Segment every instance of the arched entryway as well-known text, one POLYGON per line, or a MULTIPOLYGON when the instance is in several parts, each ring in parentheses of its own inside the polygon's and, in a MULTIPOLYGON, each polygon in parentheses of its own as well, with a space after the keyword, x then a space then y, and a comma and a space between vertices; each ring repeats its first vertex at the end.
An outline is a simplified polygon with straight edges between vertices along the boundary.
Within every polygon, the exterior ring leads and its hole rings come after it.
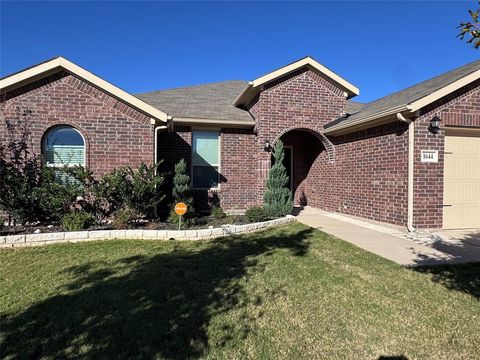
POLYGON ((327 167, 334 162, 334 150, 333 146, 327 138, 314 130, 303 128, 294 128, 286 130, 277 136, 276 140, 281 139, 285 147, 285 152, 284 165, 290 178, 290 186, 294 199, 296 205, 313 205, 318 201, 317 197, 321 195, 321 189, 317 188, 321 185, 321 181, 326 175, 325 173, 330 171, 327 167))

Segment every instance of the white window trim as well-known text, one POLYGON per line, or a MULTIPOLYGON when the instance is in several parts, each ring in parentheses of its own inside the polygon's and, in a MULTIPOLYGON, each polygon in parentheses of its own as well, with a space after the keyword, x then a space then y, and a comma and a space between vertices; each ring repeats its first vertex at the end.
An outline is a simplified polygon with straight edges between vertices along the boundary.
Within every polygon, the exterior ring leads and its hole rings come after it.
POLYGON ((196 129, 191 129, 191 164, 190 168, 191 180, 191 186, 192 190, 202 190, 215 191, 219 191, 221 187, 221 158, 222 145, 221 147, 222 139, 222 133, 220 129, 198 128, 194 128, 196 129), (193 136, 194 132, 216 132, 218 135, 218 164, 209 164, 212 166, 216 166, 218 175, 217 183, 217 187, 195 187, 194 184, 193 168, 194 170, 193 157, 194 148, 193 145, 193 136))
POLYGON ((86 140, 82 133, 76 128, 73 126, 65 124, 61 124, 63 125, 56 125, 52 127, 49 128, 45 133, 43 142, 42 147, 42 154, 44 154, 45 155, 47 150, 46 137, 48 137, 48 133, 54 130, 55 128, 66 127, 70 128, 76 131, 82 137, 84 149, 83 160, 83 164, 79 165, 80 164, 60 164, 48 163, 45 159, 45 166, 55 168, 72 168, 78 166, 82 166, 86 169, 86 162, 87 144, 86 140))

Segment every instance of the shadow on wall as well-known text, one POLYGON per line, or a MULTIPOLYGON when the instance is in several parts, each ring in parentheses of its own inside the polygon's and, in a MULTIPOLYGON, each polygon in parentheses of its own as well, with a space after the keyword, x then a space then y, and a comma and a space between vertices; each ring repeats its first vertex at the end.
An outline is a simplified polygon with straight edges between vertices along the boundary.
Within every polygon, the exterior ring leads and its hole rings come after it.
MULTIPOLYGON (((166 133, 161 134, 158 143, 158 156, 162 163, 160 166, 160 171, 165 177, 165 183, 166 195, 165 199, 160 206, 161 212, 168 213, 170 205, 173 201, 172 195, 174 171, 174 166, 183 158, 187 164, 187 173, 190 177, 190 181, 193 182, 192 165, 192 146, 180 135, 186 133, 190 134, 190 128, 178 132, 166 133)), ((209 198, 211 194, 207 188, 203 189, 194 189, 192 193, 194 200, 195 209, 201 211, 209 211, 209 198)), ((228 179, 213 167, 202 157, 198 156, 197 161, 197 165, 201 165, 202 171, 208 176, 218 178, 220 183, 227 183, 228 179)), ((219 207, 222 204, 218 203, 219 207)))
POLYGON ((112 358, 118 359, 147 358, 185 359, 201 357, 213 348, 222 348, 243 340, 252 330, 255 315, 244 308, 262 304, 262 296, 247 294, 244 287, 252 270, 261 271, 264 265, 257 263, 257 256, 270 254, 276 249, 288 250, 295 256, 304 256, 309 250, 308 238, 313 230, 307 229, 300 232, 267 236, 236 237, 212 241, 209 246, 193 251, 187 251, 177 246, 169 252, 152 256, 140 255, 123 258, 114 263, 92 262, 65 270, 75 275, 75 281, 60 289, 62 293, 37 303, 17 315, 2 317, 2 357, 12 359, 43 358, 89 358, 93 359, 112 358), (214 318, 223 320, 217 321, 213 338, 209 337, 208 328, 214 318), (237 315, 229 320, 227 314, 234 311, 237 315))
MULTIPOLYGON (((326 152, 326 150, 320 139, 307 130, 305 129, 294 129, 282 135, 280 139, 282 140, 285 146, 293 149, 293 186, 292 191, 294 195, 295 203, 305 207, 308 203, 308 195, 305 191, 305 187, 306 185, 308 190, 308 181, 310 177, 321 176, 321 174, 311 174, 312 167, 322 152, 326 152)), ((290 166, 289 164, 285 164, 286 166, 290 166)))
POLYGON ((449 289, 464 292, 480 300, 480 231, 462 235, 450 240, 438 240, 429 246, 450 255, 447 261, 440 259, 431 256, 425 255, 418 261, 413 269, 419 272, 430 274, 432 281, 442 284, 449 289))

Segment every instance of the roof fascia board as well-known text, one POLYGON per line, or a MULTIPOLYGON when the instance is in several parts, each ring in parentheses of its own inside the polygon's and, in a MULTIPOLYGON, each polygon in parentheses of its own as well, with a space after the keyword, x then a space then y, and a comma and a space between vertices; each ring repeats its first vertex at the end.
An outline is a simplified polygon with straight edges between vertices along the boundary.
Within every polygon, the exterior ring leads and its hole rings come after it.
POLYGON ((341 124, 327 128, 322 132, 325 134, 329 134, 337 131, 343 129, 354 127, 361 124, 377 119, 393 115, 399 112, 412 111, 408 105, 402 105, 400 106, 376 113, 364 118, 361 118, 353 122, 350 122, 346 124, 341 124))
POLYGON ((249 81, 242 90, 241 92, 236 98, 233 103, 234 106, 237 106, 240 102, 241 98, 252 88, 253 84, 253 82, 251 81, 249 81))
POLYGON ((432 103, 453 92, 463 87, 476 80, 480 79, 480 69, 446 86, 436 91, 431 94, 410 103, 411 111, 416 111, 432 103))
MULTIPOLYGON (((323 132, 326 136, 336 137, 364 130, 374 127, 383 125, 388 123, 395 122, 397 119, 395 115, 389 115, 389 116, 378 118, 369 122, 365 123, 361 123, 353 126, 340 129, 327 133, 323 132)), ((404 115, 407 116, 407 114, 404 115)))
POLYGON ((59 57, 21 72, 0 80, 0 90, 7 90, 19 86, 32 79, 36 79, 43 75, 55 72, 57 69, 61 68, 84 80, 98 88, 125 102, 135 108, 159 120, 166 122, 168 115, 121 89, 106 81, 64 58, 59 57))
POLYGON ((253 83, 253 87, 258 87, 277 78, 285 75, 305 66, 311 66, 315 70, 323 74, 337 83, 348 91, 352 95, 359 95, 360 92, 358 88, 353 85, 310 57, 305 58, 286 66, 272 72, 254 80, 253 83))
POLYGON ((244 121, 226 120, 213 119, 201 118, 193 118, 177 117, 173 118, 174 123, 189 124, 205 124, 220 125, 223 127, 248 127, 246 128, 254 127, 254 122, 252 119, 252 123, 248 123, 244 121))

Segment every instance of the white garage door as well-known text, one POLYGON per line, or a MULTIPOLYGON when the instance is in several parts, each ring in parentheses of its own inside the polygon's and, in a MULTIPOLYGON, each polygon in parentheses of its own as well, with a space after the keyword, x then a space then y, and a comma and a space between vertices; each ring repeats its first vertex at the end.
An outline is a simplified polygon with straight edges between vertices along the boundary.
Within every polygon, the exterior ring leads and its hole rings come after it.
POLYGON ((480 228, 480 130, 475 129, 471 130, 447 129, 445 142, 444 185, 444 197, 443 228, 448 229, 475 228, 480 228))

